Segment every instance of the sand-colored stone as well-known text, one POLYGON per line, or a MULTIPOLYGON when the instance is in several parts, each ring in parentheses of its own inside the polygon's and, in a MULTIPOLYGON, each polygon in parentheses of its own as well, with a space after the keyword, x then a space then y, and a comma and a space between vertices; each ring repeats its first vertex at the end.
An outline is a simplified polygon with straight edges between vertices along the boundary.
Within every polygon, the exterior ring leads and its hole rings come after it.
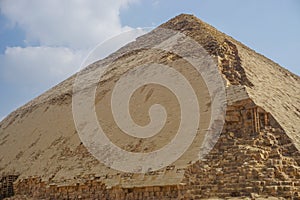
MULTIPOLYGON (((175 163, 158 171, 148 173, 144 175, 138 174, 123 173, 109 168, 94 158, 81 143, 75 128, 72 113, 72 87, 75 75, 13 112, 0 123, 0 172, 3 178, 15 174, 20 176, 14 183, 15 199, 153 199, 216 199, 220 198, 253 199, 274 198, 300 199, 300 134, 299 130, 300 118, 300 78, 268 59, 191 15, 179 15, 159 27, 177 30, 191 37, 203 46, 214 59, 226 83, 227 106, 226 122, 219 140, 211 152, 202 161, 191 162, 199 146, 196 140, 188 151, 175 163)), ((121 74, 130 68, 130 63, 137 64, 149 59, 155 59, 170 65, 185 66, 181 61, 168 54, 156 54, 150 51, 134 51, 126 56, 118 58, 113 67, 105 74, 106 85, 97 91, 96 106, 101 122, 101 113, 105 115, 106 101, 110 93, 110 85, 121 74)), ((173 135, 169 131, 178 123, 178 119, 170 116, 171 126, 165 130, 168 134, 159 134, 159 143, 153 138, 142 142, 125 136, 113 129, 110 136, 112 141, 128 151, 152 151, 166 144, 173 135)), ((163 90, 153 84, 138 92, 142 94, 141 99, 136 98, 137 103, 147 97, 145 108, 153 103, 163 90)), ((119 52, 129 50, 139 43, 148 42, 150 46, 158 42, 151 34, 140 37, 136 42, 123 47, 119 52)), ((170 111, 176 112, 176 101, 168 103, 170 111)), ((141 118, 136 111, 138 123, 147 123, 147 118, 141 118)), ((88 69, 93 71, 97 66, 96 62, 88 69)), ((210 115, 203 109, 200 114, 210 115)), ((166 100, 173 95, 167 93, 166 100)), ((115 58, 117 53, 108 58, 115 58)))

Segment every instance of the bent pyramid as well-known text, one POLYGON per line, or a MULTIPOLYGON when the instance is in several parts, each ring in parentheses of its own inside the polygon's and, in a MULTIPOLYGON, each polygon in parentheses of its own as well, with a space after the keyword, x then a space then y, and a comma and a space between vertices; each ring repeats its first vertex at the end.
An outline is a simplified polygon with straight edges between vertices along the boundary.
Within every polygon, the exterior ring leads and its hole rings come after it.
MULTIPOLYGON (((159 28, 174 30, 191 38, 200 44, 212 58, 216 68, 221 74, 226 92, 227 107, 224 126, 218 140, 211 151, 201 159, 195 159, 195 153, 202 147, 197 142, 197 137, 186 152, 175 162, 156 171, 150 170, 146 173, 136 173, 124 172, 108 167, 94 157, 80 140, 73 118, 72 105, 73 86, 76 76, 71 77, 15 111, 0 123, 0 199, 7 197, 14 199, 163 199, 250 198, 263 198, 272 197, 292 199, 300 199, 300 80, 298 76, 281 67, 277 64, 193 16, 182 14, 163 24, 159 28)), ((104 75, 102 87, 96 91, 95 105, 98 119, 101 123, 108 122, 104 127, 110 140, 122 149, 133 152, 147 152, 156 150, 167 144, 173 136, 173 129, 179 126, 179 120, 172 115, 168 116, 167 127, 157 136, 142 140, 123 134, 112 123, 108 98, 112 95, 111 86, 123 74, 130 69, 132 63, 137 64, 153 59, 165 64, 179 66, 183 69, 188 65, 171 52, 158 52, 146 50, 135 51, 133 47, 141 43, 156 45, 162 41, 151 32, 134 41, 102 61, 95 62, 85 70, 91 72, 99 67, 99 63, 115 59, 104 75), (122 51, 130 52, 119 56, 122 51)), ((132 113, 138 123, 145 125, 149 122, 149 117, 145 117, 150 107, 161 96, 164 101, 173 95, 153 84, 138 89, 139 97, 133 100, 142 107, 132 109, 132 113)), ((205 105, 200 112, 206 127, 211 108, 210 100, 203 96, 205 105)), ((166 106, 167 111, 178 112, 178 102, 173 101, 166 106)), ((207 86, 199 84, 199 91, 207 86)), ((193 80, 193 73, 186 75, 193 80)))

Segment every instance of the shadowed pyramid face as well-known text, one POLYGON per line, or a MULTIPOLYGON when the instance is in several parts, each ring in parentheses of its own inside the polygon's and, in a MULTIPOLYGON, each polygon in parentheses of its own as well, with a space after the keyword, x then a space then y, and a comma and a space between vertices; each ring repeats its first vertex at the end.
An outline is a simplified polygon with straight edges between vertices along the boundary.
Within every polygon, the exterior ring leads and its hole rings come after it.
POLYGON ((73 96, 73 114, 77 130, 83 143, 92 154, 107 166, 120 171, 138 173, 144 173, 161 169, 177 161, 183 167, 202 158, 206 155, 216 142, 223 126, 226 107, 225 91, 222 79, 214 62, 204 48, 188 36, 169 29, 159 28, 138 39, 133 48, 129 47, 124 51, 119 52, 113 57, 97 62, 90 66, 91 70, 84 70, 77 75, 74 85, 73 96), (148 37, 159 38, 150 45, 146 42, 148 37), (180 162, 180 158, 187 152, 186 158, 180 162), (188 151, 190 147, 198 150, 188 151))
POLYGON ((300 172, 299 99, 300 81, 299 77, 287 71, 268 59, 190 15, 179 15, 153 31, 137 39, 106 58, 98 61, 17 110, 0 123, 0 171, 3 175, 0 184, 5 183, 14 188, 15 194, 22 194, 39 199, 51 198, 64 199, 81 197, 88 199, 193 199, 215 197, 275 196, 291 199, 300 197, 300 172), (223 84, 226 85, 226 101, 218 99, 218 94, 222 94, 223 84), (224 128, 219 136, 219 131, 223 125, 223 106, 227 104, 224 128), (220 70, 222 78, 214 77, 220 70))

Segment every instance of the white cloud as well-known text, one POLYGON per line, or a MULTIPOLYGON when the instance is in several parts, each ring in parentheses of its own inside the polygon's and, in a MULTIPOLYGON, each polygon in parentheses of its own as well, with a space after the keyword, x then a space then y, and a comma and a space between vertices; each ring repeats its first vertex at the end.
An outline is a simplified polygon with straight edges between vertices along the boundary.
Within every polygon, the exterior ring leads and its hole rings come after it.
POLYGON ((78 49, 91 47, 103 40, 122 31, 130 29, 129 27, 122 27, 119 16, 120 9, 126 7, 131 3, 137 0, 114 0, 110 1, 104 0, 80 0, 72 1, 68 0, 64 1, 58 0, 45 1, 35 0, 29 0, 25 1, 21 0, 0 0, 1 13, 4 15, 14 24, 18 26, 24 30, 26 34, 26 39, 29 44, 36 42, 48 46, 65 46, 78 49))
POLYGON ((1 68, 0 69, 0 76, 3 81, 16 85, 20 84, 23 86, 45 87, 55 84, 73 74, 79 68, 83 58, 82 52, 73 51, 70 49, 62 47, 48 47, 42 46, 40 47, 28 47, 24 48, 18 47, 11 47, 6 49, 5 54, 0 57, 1 68))
POLYGON ((160 1, 158 0, 154 0, 152 3, 152 5, 157 7, 158 5, 159 7, 160 1))
MULTIPOLYGON (((7 47, 4 54, 0 55, 0 84, 5 84, 9 95, 5 95, 5 91, 1 91, 1 101, 8 104, 13 97, 18 105, 26 103, 27 100, 33 98, 32 94, 36 95, 63 80, 78 70, 88 51, 101 42, 131 28, 126 26, 122 26, 119 15, 121 9, 124 9, 133 3, 140 0, 114 0, 110 1, 106 0, 53 0, 49 1, 31 0, 0 0, 0 11, 8 20, 10 27, 17 27, 25 32, 25 47, 7 47), (10 88, 18 88, 10 92, 10 88), (12 95, 15 91, 16 95, 12 95), (19 99, 20 95, 23 99, 19 99)), ((1 111, 0 115, 5 115, 9 113, 1 111)), ((12 105, 5 105, 9 107, 12 105)))

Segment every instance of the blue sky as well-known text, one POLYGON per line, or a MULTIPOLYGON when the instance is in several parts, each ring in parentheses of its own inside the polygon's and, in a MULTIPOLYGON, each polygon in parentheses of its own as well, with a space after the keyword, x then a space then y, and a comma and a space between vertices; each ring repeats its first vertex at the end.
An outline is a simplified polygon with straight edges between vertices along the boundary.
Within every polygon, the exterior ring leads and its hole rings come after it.
POLYGON ((87 0, 75 1, 47 0, 43 1, 35 0, 0 0, 0 120, 12 111, 68 77, 77 71, 88 52, 99 43, 115 35, 132 28, 156 26, 179 14, 184 13, 192 14, 245 44, 256 51, 268 57, 282 66, 299 75, 300 71, 299 55, 300 49, 300 0, 251 0, 246 1, 236 0, 187 0, 183 1, 175 0, 87 0))

